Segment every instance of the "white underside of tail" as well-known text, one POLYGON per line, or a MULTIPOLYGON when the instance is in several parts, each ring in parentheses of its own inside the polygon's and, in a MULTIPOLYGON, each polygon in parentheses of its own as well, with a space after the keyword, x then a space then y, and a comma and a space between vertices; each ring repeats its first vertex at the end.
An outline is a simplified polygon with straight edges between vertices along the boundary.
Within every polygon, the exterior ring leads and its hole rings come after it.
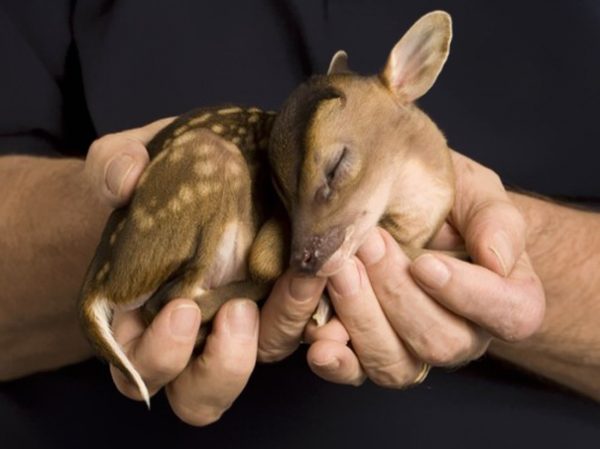
POLYGON ((113 353, 120 361, 134 382, 147 406, 150 408, 150 399, 148 390, 145 383, 140 375, 128 358, 121 347, 116 340, 113 334, 110 326, 113 310, 111 306, 106 298, 98 298, 92 301, 91 309, 91 313, 94 321, 97 325, 103 341, 106 343, 113 353))

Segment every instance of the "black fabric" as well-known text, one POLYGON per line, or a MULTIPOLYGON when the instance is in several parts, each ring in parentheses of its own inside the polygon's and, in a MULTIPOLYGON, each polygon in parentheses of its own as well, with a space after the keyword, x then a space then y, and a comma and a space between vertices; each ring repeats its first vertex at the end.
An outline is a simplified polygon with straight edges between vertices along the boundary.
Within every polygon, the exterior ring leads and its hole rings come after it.
MULTIPOLYGON (((135 126, 196 107, 228 102, 277 109, 291 89, 311 72, 324 72, 335 49, 347 49, 353 70, 372 73, 382 66, 391 47, 412 22, 429 10, 440 8, 452 13, 455 33, 449 62, 433 89, 420 102, 446 133, 451 146, 498 171, 506 182, 545 194, 592 200, 600 198, 598 105, 600 101, 600 7, 595 0, 575 2, 527 1, 478 2, 456 1, 243 0, 222 2, 162 2, 138 0, 0 1, 0 154, 83 155, 94 136, 135 126)), ((369 384, 357 389, 328 384, 309 373, 302 350, 283 363, 258 367, 244 393, 220 422, 206 429, 194 429, 176 421, 162 395, 153 400, 153 412, 120 396, 112 386, 106 367, 96 361, 0 385, 0 448, 51 447, 181 447, 433 447, 593 447, 600 441, 599 406, 486 358, 454 372, 434 370, 424 385, 406 392, 385 390, 369 384)))

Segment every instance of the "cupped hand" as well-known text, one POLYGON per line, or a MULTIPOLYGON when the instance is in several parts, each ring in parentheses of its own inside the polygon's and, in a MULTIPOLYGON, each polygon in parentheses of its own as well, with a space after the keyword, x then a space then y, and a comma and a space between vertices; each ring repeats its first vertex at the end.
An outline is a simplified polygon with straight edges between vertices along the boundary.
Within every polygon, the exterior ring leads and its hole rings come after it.
MULTIPOLYGON (((116 338, 148 386, 150 396, 164 387, 168 400, 175 414, 186 423, 201 426, 216 422, 243 390, 255 366, 258 335, 258 310, 256 304, 249 300, 230 300, 221 307, 213 322, 212 330, 207 339, 202 353, 198 356, 192 356, 201 317, 200 310, 192 300, 176 299, 168 303, 155 318, 147 329, 138 311, 117 312, 113 320, 113 329, 116 338)), ((116 386, 126 397, 141 401, 139 391, 119 370, 111 366, 111 372, 116 386)))
POLYGON ((487 348, 493 337, 508 341, 523 340, 535 332, 541 323, 545 308, 543 288, 525 252, 525 222, 511 203, 498 176, 490 170, 457 153, 452 153, 457 179, 456 201, 447 222, 430 245, 436 249, 453 249, 465 245, 474 262, 469 263, 440 254, 423 255, 411 262, 388 233, 381 229, 374 229, 355 256, 335 275, 328 280, 328 288, 337 316, 319 329, 309 321, 321 293, 317 289, 308 295, 300 308, 290 292, 290 274, 281 278, 262 311, 259 356, 264 360, 279 359, 291 352, 303 337, 310 345, 307 357, 312 370, 325 379, 338 383, 359 384, 368 377, 377 384, 397 388, 407 387, 424 380, 429 366, 457 366, 479 357, 487 348))
MULTIPOLYGON (((164 387, 171 407, 179 418, 192 425, 207 425, 217 420, 230 406, 244 388, 256 363, 258 332, 258 310, 256 304, 250 300, 237 299, 227 302, 215 316, 211 333, 207 338, 202 354, 194 357, 192 353, 201 319, 201 312, 195 303, 188 299, 177 299, 168 303, 155 318, 147 329, 143 323, 139 311, 116 311, 111 325, 116 338, 146 383, 151 396, 164 387)), ((171 122, 173 118, 167 118, 143 127, 105 136, 94 142, 88 153, 85 164, 85 173, 103 204, 112 209, 128 202, 140 176, 149 161, 146 145, 158 131, 171 122)), ((138 400, 142 399, 137 389, 118 369, 110 368, 116 386, 125 396, 138 400)))

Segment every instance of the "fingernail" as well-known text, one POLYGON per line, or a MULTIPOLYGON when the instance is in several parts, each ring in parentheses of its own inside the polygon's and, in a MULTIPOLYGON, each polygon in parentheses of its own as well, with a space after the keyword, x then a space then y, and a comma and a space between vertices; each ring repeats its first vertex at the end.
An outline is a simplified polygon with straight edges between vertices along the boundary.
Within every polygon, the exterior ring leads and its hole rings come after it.
POLYGON ((194 336, 200 325, 200 311, 196 305, 181 305, 171 312, 170 321, 170 328, 173 336, 187 338, 194 336))
POLYGON ((503 275, 507 277, 515 262, 509 236, 504 231, 499 231, 494 235, 490 249, 494 254, 498 261, 503 271, 503 275))
POLYGON ((227 314, 227 320, 228 328, 232 336, 244 338, 253 338, 257 332, 258 322, 256 310, 256 305, 248 300, 237 301, 229 307, 227 314))
POLYGON ((450 272, 445 264, 434 256, 429 254, 425 254, 417 258, 412 265, 412 271, 422 283, 431 288, 437 289, 443 287, 448 281, 450 277, 450 272))
POLYGON ((340 364, 340 361, 334 357, 335 358, 327 359, 322 361, 318 360, 313 360, 313 364, 321 369, 327 370, 329 371, 333 371, 339 368, 340 364))
POLYGON ((115 158, 110 161, 106 171, 105 182, 110 192, 117 196, 119 195, 123 184, 128 175, 134 167, 134 159, 129 155, 125 154, 115 158))
POLYGON ((294 277, 291 281, 289 289, 290 289, 290 294, 292 298, 298 301, 305 301, 315 297, 323 287, 324 281, 322 278, 314 277, 294 277))
POLYGON ((367 267, 380 261, 384 257, 386 250, 385 242, 379 231, 377 229, 373 229, 368 235, 364 243, 362 244, 357 253, 358 256, 367 267))
POLYGON ((347 296, 355 294, 359 290, 360 284, 360 276, 356 262, 352 259, 348 259, 341 270, 330 278, 330 283, 335 292, 342 296, 347 296))

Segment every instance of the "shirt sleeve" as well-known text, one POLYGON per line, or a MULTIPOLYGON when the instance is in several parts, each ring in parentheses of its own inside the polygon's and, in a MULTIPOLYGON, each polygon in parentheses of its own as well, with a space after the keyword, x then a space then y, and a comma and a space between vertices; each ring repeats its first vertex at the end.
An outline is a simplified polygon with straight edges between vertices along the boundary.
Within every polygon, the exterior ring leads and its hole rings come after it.
POLYGON ((37 0, 26 2, 15 0, 4 0, 0 6, 0 59, 2 66, 0 73, 0 156, 11 154, 25 154, 45 156, 78 155, 85 151, 86 145, 93 135, 93 130, 86 112, 83 90, 77 76, 79 72, 77 53, 71 37, 70 22, 70 2, 37 0))

